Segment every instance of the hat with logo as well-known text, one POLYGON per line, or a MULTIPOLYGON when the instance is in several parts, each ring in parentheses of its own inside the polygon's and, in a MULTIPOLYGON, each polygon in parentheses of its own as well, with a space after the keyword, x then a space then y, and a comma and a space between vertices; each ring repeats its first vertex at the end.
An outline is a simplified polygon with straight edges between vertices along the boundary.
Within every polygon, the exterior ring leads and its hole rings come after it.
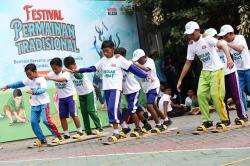
POLYGON ((230 25, 223 25, 220 29, 220 34, 219 32, 218 36, 224 36, 229 33, 234 32, 234 30, 232 26, 230 25))
POLYGON ((196 29, 200 29, 200 28, 197 22, 193 21, 188 22, 185 26, 185 30, 184 34, 192 34, 196 29))
POLYGON ((145 53, 142 49, 138 49, 133 52, 133 56, 132 61, 136 62, 137 61, 142 57, 146 56, 145 55, 145 53))

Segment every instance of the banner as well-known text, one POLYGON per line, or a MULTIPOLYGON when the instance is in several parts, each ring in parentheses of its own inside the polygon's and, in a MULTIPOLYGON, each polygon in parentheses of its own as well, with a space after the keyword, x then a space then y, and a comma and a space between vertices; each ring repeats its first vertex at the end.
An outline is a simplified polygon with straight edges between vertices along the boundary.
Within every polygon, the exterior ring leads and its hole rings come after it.
MULTIPOLYGON (((123 47, 127 49, 128 55, 131 58, 133 50, 138 48, 139 44, 136 21, 134 16, 128 16, 121 12, 121 8, 125 2, 123 1, 103 1, 73 0, 69 1, 63 0, 13 0, 1 2, 0 11, 0 17, 1 21, 0 30, 0 47, 1 51, 0 80, 0 86, 27 78, 24 71, 24 66, 30 63, 35 63, 40 73, 46 74, 51 70, 49 63, 52 58, 57 57, 63 58, 70 55, 74 57, 78 65, 82 66, 86 66, 94 65, 103 55, 100 48, 102 41, 109 39, 115 43, 115 47, 123 47)), ((0 92, 0 142, 30 138, 35 136, 32 131, 29 120, 30 118, 30 112, 29 95, 23 90, 20 98, 16 98, 16 96, 11 89, 5 92, 0 92)), ((101 82, 100 78, 93 73, 88 76, 94 81, 96 90, 98 113, 104 126, 108 124, 108 120, 102 92, 100 90, 101 82)), ((58 99, 56 95, 53 82, 49 82, 49 92, 51 101, 50 105, 51 109, 51 116, 53 121, 59 128, 62 133, 58 116, 58 99)), ((50 134, 46 127, 40 121, 42 128, 45 134, 50 134)), ((71 132, 75 130, 73 122, 69 119, 70 128, 71 132)), ((81 120, 80 110, 77 110, 81 120)), ((78 102, 75 108, 79 108, 78 102)), ((75 99, 77 102, 77 95, 75 99)))

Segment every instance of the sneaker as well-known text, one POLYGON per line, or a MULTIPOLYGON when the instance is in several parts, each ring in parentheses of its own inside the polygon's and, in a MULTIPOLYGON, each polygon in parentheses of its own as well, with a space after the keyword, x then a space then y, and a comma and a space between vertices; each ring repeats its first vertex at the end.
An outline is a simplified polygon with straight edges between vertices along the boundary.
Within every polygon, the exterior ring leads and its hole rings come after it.
POLYGON ((108 142, 117 142, 118 140, 119 138, 120 140, 120 135, 118 134, 113 133, 113 135, 109 137, 108 136, 108 140, 107 138, 108 142))
POLYGON ((209 128, 213 126, 213 121, 205 121, 201 124, 205 126, 205 128, 209 128))
POLYGON ((65 138, 63 139, 70 139, 70 137, 71 136, 67 135, 62 136, 65 138))
POLYGON ((85 135, 83 134, 85 133, 77 131, 77 134, 81 136, 85 135))
POLYGON ((33 145, 35 146, 39 146, 46 145, 47 144, 47 140, 45 139, 41 140, 36 140, 33 145))
POLYGON ((149 131, 153 128, 152 127, 149 123, 148 123, 144 124, 145 125, 141 128, 147 129, 145 130, 149 131))
POLYGON ((83 136, 85 135, 81 132, 77 131, 77 133, 71 137, 74 139, 78 139, 82 136, 83 136))
POLYGON ((136 128, 135 127, 134 132, 133 131, 130 135, 130 137, 136 137, 138 136, 134 133, 138 133, 140 137, 141 136, 143 135, 143 132, 141 128, 136 128))
POLYGON ((132 130, 129 128, 124 128, 120 131, 122 132, 126 135, 132 130))
POLYGON ((0 119, 3 119, 4 117, 4 115, 0 114, 0 119))
POLYGON ((231 121, 229 120, 225 120, 220 122, 226 126, 230 126, 231 125, 231 121))
POLYGON ((163 125, 163 124, 159 125, 156 125, 154 130, 153 128, 151 131, 151 133, 158 133, 157 130, 158 128, 160 132, 164 131, 165 129, 163 125))
POLYGON ((85 132, 87 136, 88 135, 96 135, 91 131, 87 132, 85 132))
POLYGON ((168 120, 163 122, 163 125, 169 126, 173 123, 171 119, 169 118, 168 120))
POLYGON ((60 137, 54 137, 51 141, 51 143, 56 144, 60 144, 62 142, 62 138, 60 137))
MULTIPOLYGON (((239 119, 244 121, 245 122, 249 121, 248 120, 248 117, 246 113, 245 117, 239 117, 239 119)), ((237 119, 236 117, 235 121, 237 119)))

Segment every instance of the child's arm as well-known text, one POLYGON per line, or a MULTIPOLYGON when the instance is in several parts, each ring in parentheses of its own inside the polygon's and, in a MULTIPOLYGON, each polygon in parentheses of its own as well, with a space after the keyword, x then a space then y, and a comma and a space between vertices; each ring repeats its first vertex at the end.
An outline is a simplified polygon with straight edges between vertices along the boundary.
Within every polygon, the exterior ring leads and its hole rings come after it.
POLYGON ((23 81, 19 81, 17 82, 3 86, 1 89, 6 90, 11 88, 12 89, 20 88, 25 87, 25 83, 24 85, 23 81))
POLYGON ((167 107, 168 109, 168 104, 169 102, 168 101, 164 101, 163 103, 164 113, 165 117, 167 114, 167 110, 168 112, 167 107))
POLYGON ((148 76, 148 74, 144 73, 141 69, 136 66, 132 64, 131 64, 129 68, 128 67, 128 71, 129 71, 135 75, 141 78, 147 78, 148 76))
POLYGON ((67 79, 65 78, 53 78, 49 76, 45 76, 45 79, 48 80, 54 81, 57 82, 67 82, 67 79))
POLYGON ((142 65, 137 62, 135 63, 134 64, 141 69, 146 72, 150 71, 151 69, 142 65))
POLYGON ((95 66, 91 66, 87 68, 81 68, 75 71, 76 72, 82 73, 89 72, 93 72, 97 71, 96 67, 95 66))

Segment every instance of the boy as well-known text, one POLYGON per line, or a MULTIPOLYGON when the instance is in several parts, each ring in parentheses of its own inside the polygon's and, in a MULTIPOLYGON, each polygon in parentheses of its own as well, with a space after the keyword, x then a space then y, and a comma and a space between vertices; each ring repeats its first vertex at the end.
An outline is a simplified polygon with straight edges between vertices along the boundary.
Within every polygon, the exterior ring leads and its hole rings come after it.
POLYGON ((16 120, 16 122, 20 122, 24 123, 28 122, 27 118, 26 117, 25 109, 24 108, 24 104, 22 96, 22 91, 19 89, 14 89, 13 94, 14 95, 10 97, 6 105, 5 105, 3 110, 6 115, 9 119, 9 124, 10 126, 14 124, 13 118, 11 117, 15 116, 16 120), (21 116, 24 115, 24 117, 21 116))
MULTIPOLYGON (((76 74, 71 73, 70 75, 71 79, 73 82, 76 90, 79 97, 79 101, 82 115, 84 124, 85 132, 88 136, 89 135, 93 134, 91 130, 89 117, 92 119, 96 127, 98 133, 102 131, 102 128, 101 123, 96 111, 94 95, 94 88, 92 84, 87 77, 87 75, 86 74, 78 73, 74 73, 76 74)), ((75 60, 73 57, 69 56, 69 57, 64 58, 64 65, 67 69, 72 70, 76 70, 78 67, 75 62, 75 60)))
POLYGON ((195 115, 196 115, 200 112, 198 103, 197 98, 197 97, 194 92, 194 90, 190 89, 189 89, 187 93, 187 96, 185 100, 185 106, 187 106, 190 111, 190 114, 195 115))
POLYGON ((242 99, 244 104, 245 110, 246 111, 248 111, 247 104, 247 99, 245 93, 246 88, 249 93, 250 91, 250 55, 249 53, 247 44, 245 39, 244 36, 240 35, 236 35, 232 26, 230 25, 223 25, 220 30, 219 36, 223 37, 223 39, 227 42, 228 42, 227 46, 229 47, 229 50, 232 55, 237 69, 241 91, 242 99))
POLYGON ((153 60, 145 55, 145 53, 142 49, 138 49, 134 51, 132 60, 136 66, 143 70, 143 71, 147 72, 148 75, 153 78, 153 81, 149 80, 142 80, 142 88, 147 97, 147 109, 150 113, 156 124, 156 128, 157 128, 161 131, 165 130, 163 125, 169 126, 170 124, 171 126, 171 122, 168 118, 167 115, 165 115, 161 112, 156 104, 156 102, 158 95, 160 86, 160 82, 157 76, 156 71, 155 65, 153 60), (159 119, 158 116, 159 116, 164 120, 163 124, 161 124, 159 119))
POLYGON ((144 73, 136 67, 130 62, 125 59, 124 57, 120 56, 116 57, 114 54, 114 44, 112 41, 108 40, 103 42, 101 47, 104 55, 104 57, 98 61, 95 65, 87 68, 83 68, 72 71, 74 72, 78 72, 82 73, 87 72, 94 72, 100 69, 102 69, 103 73, 103 87, 105 98, 107 104, 108 110, 109 121, 112 125, 114 130, 112 136, 108 138, 108 141, 112 142, 117 141, 120 137, 118 127, 121 117, 120 108, 120 96, 122 88, 122 83, 123 75, 122 73, 123 69, 124 69, 136 74, 138 76, 143 78, 147 78, 147 74, 144 73))
POLYGON ((57 128, 52 122, 50 119, 50 111, 49 106, 50 100, 47 91, 47 83, 45 78, 43 77, 39 77, 37 71, 35 64, 28 64, 25 68, 25 72, 28 79, 11 84, 5 85, 7 86, 2 87, 3 90, 6 90, 10 88, 19 88, 27 86, 29 86, 31 90, 27 90, 26 93, 31 94, 31 124, 33 132, 34 132, 38 139, 38 141, 35 141, 34 145, 43 145, 47 144, 46 138, 45 137, 41 129, 39 124, 40 122, 40 116, 42 116, 42 118, 43 122, 55 138, 54 138, 52 142, 61 142, 58 140, 61 140, 61 136, 57 128))
POLYGON ((57 89, 57 93, 59 100, 59 114, 61 122, 61 125, 63 129, 64 133, 64 139, 69 139, 70 137, 69 130, 68 132, 68 127, 67 118, 69 118, 69 114, 71 116, 77 129, 77 134, 72 137, 76 138, 83 135, 82 129, 80 123, 80 121, 76 113, 75 108, 75 102, 73 98, 73 97, 76 93, 73 82, 70 78, 70 73, 66 71, 64 72, 63 73, 62 66, 62 61, 60 58, 56 57, 57 58, 53 58, 50 62, 50 65, 53 71, 50 72, 45 78, 48 80, 54 81, 57 89))
MULTIPOLYGON (((227 60, 223 51, 224 50, 218 49, 217 50, 221 61, 224 65, 225 84, 226 93, 224 101, 226 105, 227 112, 229 118, 229 112, 228 108, 227 103, 228 98, 231 97, 233 100, 236 106, 237 114, 239 119, 241 119, 245 121, 249 120, 248 119, 243 102, 239 84, 238 75, 236 71, 237 70, 235 66, 231 69, 228 69, 226 65, 227 64, 227 60)), ((220 38, 217 36, 217 32, 215 29, 211 28, 207 29, 204 33, 210 35, 216 38, 220 38)), ((221 40, 226 46, 227 44, 228 43, 224 40, 221 40)))
POLYGON ((203 121, 202 125, 197 127, 197 131, 202 131, 204 127, 208 128, 213 126, 213 122, 211 120, 209 110, 208 95, 212 98, 215 108, 219 115, 222 123, 227 126, 231 125, 227 114, 224 102, 225 91, 224 80, 224 76, 223 65, 220 60, 217 52, 216 51, 216 47, 223 49, 227 59, 227 67, 232 68, 234 64, 230 56, 227 46, 213 37, 209 36, 202 38, 200 31, 199 25, 193 21, 189 21, 185 26, 185 30, 184 34, 188 35, 189 39, 193 41, 188 45, 187 58, 186 62, 184 66, 178 81, 177 86, 178 91, 180 91, 180 87, 183 79, 187 73, 196 54, 202 62, 203 66, 199 80, 197 96, 198 96, 198 101, 203 121))
MULTIPOLYGON (((163 113, 164 113, 165 116, 167 116, 168 112, 171 112, 173 110, 171 104, 171 99, 170 101, 171 95, 171 88, 170 88, 166 86, 166 88, 165 86, 162 90, 163 94, 159 101, 159 110, 163 113)), ((169 119, 170 121, 170 118, 169 119)))
MULTIPOLYGON (((135 127, 134 132, 138 132, 136 133, 142 134, 142 129, 141 131, 140 123, 138 115, 141 110, 139 104, 139 92, 141 88, 139 82, 135 79, 134 74, 128 71, 124 70, 123 71, 123 77, 122 92, 125 96, 128 104, 128 108, 125 110, 128 111, 129 118, 131 117, 135 125, 135 127)), ((116 49, 115 50, 115 54, 119 54, 126 58, 126 49, 124 48, 118 48, 116 49)), ((147 120, 143 120, 142 122, 144 123, 144 127, 147 131, 152 129, 150 128, 152 128, 150 124, 149 124, 147 120)), ((126 127, 121 126, 123 127, 122 131, 125 135, 126 134, 131 130, 125 126, 126 127)), ((131 136, 134 136, 132 132, 131 136)))

